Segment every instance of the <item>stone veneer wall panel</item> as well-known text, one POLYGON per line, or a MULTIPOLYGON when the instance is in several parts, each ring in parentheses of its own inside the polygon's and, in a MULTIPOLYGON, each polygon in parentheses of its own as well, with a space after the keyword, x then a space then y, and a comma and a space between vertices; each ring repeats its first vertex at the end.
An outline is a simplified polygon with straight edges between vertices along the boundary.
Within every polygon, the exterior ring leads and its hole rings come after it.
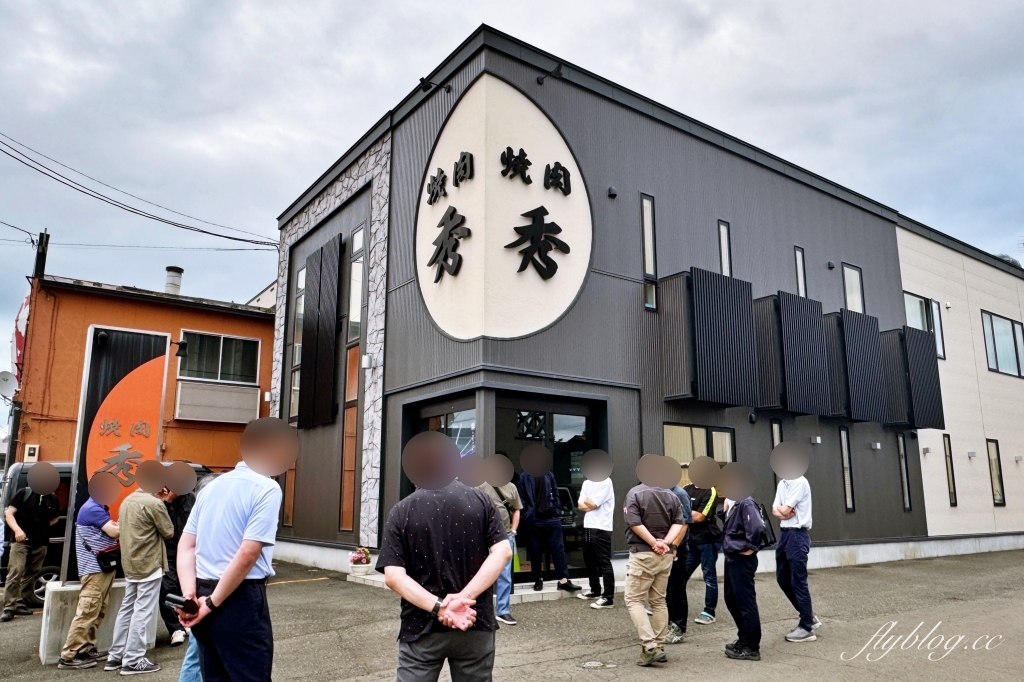
POLYGON ((281 229, 278 271, 271 403, 270 414, 280 415, 281 396, 290 250, 292 246, 334 210, 366 185, 371 184, 371 214, 365 249, 368 288, 365 344, 363 351, 371 366, 364 371, 362 465, 360 484, 359 543, 371 547, 377 547, 380 485, 383 380, 391 156, 391 133, 387 132, 326 188, 312 200, 281 229))

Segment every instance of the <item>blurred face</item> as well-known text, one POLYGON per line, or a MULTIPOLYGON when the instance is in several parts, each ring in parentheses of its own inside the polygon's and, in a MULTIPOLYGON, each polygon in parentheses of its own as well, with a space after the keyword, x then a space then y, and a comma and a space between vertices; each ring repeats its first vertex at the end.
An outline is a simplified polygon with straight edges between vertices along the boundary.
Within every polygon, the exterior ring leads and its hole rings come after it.
POLYGON ((38 462, 31 467, 27 476, 29 488, 36 494, 41 495, 47 495, 54 492, 57 488, 60 482, 60 478, 59 473, 51 463, 47 462, 38 462))
POLYGON ((805 474, 809 466, 809 455, 806 449, 794 442, 783 442, 774 448, 770 457, 770 462, 773 470, 781 479, 794 480, 805 474))
POLYGON ((297 459, 299 443, 296 431, 280 418, 261 418, 250 423, 243 432, 241 445, 243 461, 254 471, 269 477, 278 476, 291 468, 297 459))
POLYGON ((415 436, 407 443, 402 455, 402 467, 407 477, 418 489, 437 490, 442 489, 454 481, 458 470, 460 458, 458 446, 446 435, 436 432, 423 432, 415 436))

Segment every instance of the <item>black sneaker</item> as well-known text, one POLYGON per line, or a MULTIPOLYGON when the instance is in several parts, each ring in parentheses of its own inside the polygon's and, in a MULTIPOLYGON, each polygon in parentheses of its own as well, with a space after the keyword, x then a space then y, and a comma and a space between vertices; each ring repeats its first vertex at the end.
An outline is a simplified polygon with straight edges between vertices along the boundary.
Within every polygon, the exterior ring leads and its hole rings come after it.
POLYGON ((543 580, 539 580, 534 583, 533 590, 535 591, 539 591, 543 590, 543 580))
POLYGON ((513 626, 517 625, 517 622, 510 613, 502 614, 494 616, 498 621, 509 626, 513 626))
POLYGON ((35 615, 35 611, 26 606, 18 604, 14 611, 15 615, 24 616, 30 616, 35 615))
POLYGON ((578 599, 588 600, 597 599, 601 594, 589 591, 583 591, 576 595, 578 599))
POLYGON ((613 608, 614 605, 613 600, 603 597, 602 597, 591 603, 590 607, 594 609, 604 609, 613 608))
POLYGON ((738 648, 739 640, 738 640, 725 644, 725 649, 726 653, 731 652, 735 652, 738 648))
POLYGON ((79 651, 74 658, 80 659, 98 661, 102 656, 95 647, 91 646, 89 648, 79 651))
POLYGON ((132 664, 122 667, 120 673, 123 676, 150 673, 154 673, 160 671, 161 667, 145 658, 142 658, 132 664))
POLYGON ((5 610, 0 615, 0 622, 8 622, 14 619, 14 612, 5 610))
POLYGON ((726 649, 725 654, 729 659, 741 660, 760 661, 761 659, 759 650, 750 649, 746 646, 741 649, 734 648, 730 650, 726 649))
POLYGON ((108 658, 103 669, 106 671, 113 671, 120 670, 122 666, 122 660, 120 659, 108 658))
POLYGON ((68 660, 61 658, 58 663, 58 669, 85 669, 95 667, 98 663, 94 660, 76 658, 68 660))
POLYGON ((574 584, 571 580, 568 580, 564 583, 559 582, 556 589, 566 591, 572 593, 576 592, 582 589, 580 586, 574 584))

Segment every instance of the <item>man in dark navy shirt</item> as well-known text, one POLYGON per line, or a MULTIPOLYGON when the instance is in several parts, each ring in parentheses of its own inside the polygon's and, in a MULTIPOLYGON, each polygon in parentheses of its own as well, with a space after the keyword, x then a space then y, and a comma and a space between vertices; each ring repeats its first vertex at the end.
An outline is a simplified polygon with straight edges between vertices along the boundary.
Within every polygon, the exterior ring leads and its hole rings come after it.
POLYGON ((485 493, 456 481, 438 490, 421 488, 398 503, 388 515, 376 570, 384 573, 387 586, 402 597, 397 676, 399 682, 435 681, 447 658, 453 682, 491 680, 493 664, 495 623, 492 586, 512 555, 505 529, 492 501, 485 493))

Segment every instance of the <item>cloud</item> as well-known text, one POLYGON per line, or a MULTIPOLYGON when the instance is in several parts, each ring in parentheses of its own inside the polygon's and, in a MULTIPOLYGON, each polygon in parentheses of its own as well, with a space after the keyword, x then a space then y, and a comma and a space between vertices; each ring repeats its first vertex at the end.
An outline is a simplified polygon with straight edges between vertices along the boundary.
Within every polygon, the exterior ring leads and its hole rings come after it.
MULTIPOLYGON (((1024 40, 1024 9, 1019 2, 960 3, 945 1, 892 3, 608 1, 428 3, 139 2, 108 5, 55 0, 47 3, 3 3, 0 18, 0 131, 123 189, 195 216, 275 236, 277 215, 480 24, 484 22, 985 249, 1019 255, 1024 198, 1024 40)), ((54 241, 203 246, 217 242, 130 216, 74 193, 0 156, 0 219, 36 231, 49 228, 54 241)), ((183 293, 244 301, 274 278, 274 254, 248 253, 78 251, 54 247, 47 266, 50 273, 160 289, 166 264, 184 266, 183 293)), ((33 260, 30 248, 0 242, 0 342, 7 336, 33 260)), ((0 226, 0 238, 19 235, 0 226)))

